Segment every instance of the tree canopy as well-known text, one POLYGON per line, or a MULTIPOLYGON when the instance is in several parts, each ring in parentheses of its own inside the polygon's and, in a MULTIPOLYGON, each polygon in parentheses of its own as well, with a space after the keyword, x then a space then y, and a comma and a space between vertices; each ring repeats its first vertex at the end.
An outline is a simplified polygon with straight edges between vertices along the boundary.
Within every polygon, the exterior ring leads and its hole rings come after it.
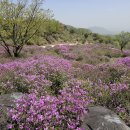
POLYGON ((130 33, 126 32, 122 32, 118 35, 117 36, 117 40, 119 43, 121 51, 123 51, 123 49, 130 41, 130 33))
POLYGON ((0 43, 8 53, 10 56, 14 56, 17 57, 21 51, 23 47, 32 37, 38 33, 43 22, 43 20, 47 19, 49 15, 48 11, 44 10, 43 10, 42 6, 43 0, 34 0, 30 1, 26 0, 17 0, 17 2, 13 3, 11 1, 7 0, 2 0, 0 3, 0 43))

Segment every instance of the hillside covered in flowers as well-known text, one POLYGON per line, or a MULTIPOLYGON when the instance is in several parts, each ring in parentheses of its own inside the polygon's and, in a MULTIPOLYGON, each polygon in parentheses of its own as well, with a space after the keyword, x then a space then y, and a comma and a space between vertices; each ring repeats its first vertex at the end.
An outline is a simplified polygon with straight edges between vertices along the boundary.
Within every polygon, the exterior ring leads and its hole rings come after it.
POLYGON ((70 45, 64 44, 66 45, 56 45, 53 47, 48 46, 44 48, 37 46, 27 46, 23 49, 22 56, 18 59, 6 57, 1 47, 0 66, 0 95, 9 94, 15 92, 20 92, 24 94, 20 99, 16 100, 15 107, 7 110, 8 122, 7 129, 14 130, 30 130, 34 129, 39 130, 83 130, 82 125, 84 115, 88 113, 88 106, 98 106, 96 105, 104 106, 114 111, 125 121, 127 125, 130 125, 129 109, 130 101, 130 51, 126 49, 123 53, 120 50, 109 45, 98 44, 70 45))

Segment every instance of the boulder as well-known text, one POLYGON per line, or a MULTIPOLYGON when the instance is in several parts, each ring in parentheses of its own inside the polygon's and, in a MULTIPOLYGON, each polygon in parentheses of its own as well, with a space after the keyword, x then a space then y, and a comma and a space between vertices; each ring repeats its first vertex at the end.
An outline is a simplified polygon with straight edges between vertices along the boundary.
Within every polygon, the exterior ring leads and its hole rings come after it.
POLYGON ((83 128, 85 128, 85 130, 130 130, 130 129, 115 113, 108 109, 100 106, 96 106, 92 107, 89 107, 89 111, 87 115, 85 115, 83 123, 83 128))
POLYGON ((24 94, 20 93, 11 93, 13 94, 8 94, 0 95, 0 130, 8 130, 6 128, 8 116, 7 118, 7 109, 13 107, 14 105, 14 100, 18 99, 24 94))
POLYGON ((11 107, 14 105, 14 100, 17 99, 18 99, 24 94, 16 92, 14 93, 8 94, 0 95, 0 106, 11 107))

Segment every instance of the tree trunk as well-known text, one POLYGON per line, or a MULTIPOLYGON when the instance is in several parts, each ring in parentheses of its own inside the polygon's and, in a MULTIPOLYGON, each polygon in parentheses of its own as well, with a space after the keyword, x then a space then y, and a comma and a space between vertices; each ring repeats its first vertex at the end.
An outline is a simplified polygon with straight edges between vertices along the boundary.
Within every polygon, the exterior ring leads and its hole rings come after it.
POLYGON ((5 47, 5 50, 10 57, 12 57, 12 56, 11 52, 9 48, 5 47))
POLYGON ((123 52, 123 48, 125 47, 121 46, 120 50, 121 48, 121 52, 123 52))
POLYGON ((13 53, 14 57, 18 57, 19 56, 18 49, 19 51, 19 47, 18 46, 14 46, 13 49, 13 53))
POLYGON ((23 45, 19 46, 15 46, 13 50, 14 57, 19 57, 20 54, 22 49, 23 49, 23 45))
POLYGON ((19 57, 19 55, 16 51, 16 53, 14 53, 14 57, 19 57))

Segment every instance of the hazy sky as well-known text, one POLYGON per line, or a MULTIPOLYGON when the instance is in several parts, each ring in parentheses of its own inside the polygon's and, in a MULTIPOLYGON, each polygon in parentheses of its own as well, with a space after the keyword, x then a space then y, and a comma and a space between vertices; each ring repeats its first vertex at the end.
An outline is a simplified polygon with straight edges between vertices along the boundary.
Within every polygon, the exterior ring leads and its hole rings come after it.
POLYGON ((111 31, 120 31, 124 30, 127 31, 129 30, 130 32, 130 0, 46 0, 44 4, 44 7, 52 10, 54 14, 54 18, 58 20, 63 23, 77 27, 82 27, 87 28, 95 26, 102 27, 103 27, 111 31))

